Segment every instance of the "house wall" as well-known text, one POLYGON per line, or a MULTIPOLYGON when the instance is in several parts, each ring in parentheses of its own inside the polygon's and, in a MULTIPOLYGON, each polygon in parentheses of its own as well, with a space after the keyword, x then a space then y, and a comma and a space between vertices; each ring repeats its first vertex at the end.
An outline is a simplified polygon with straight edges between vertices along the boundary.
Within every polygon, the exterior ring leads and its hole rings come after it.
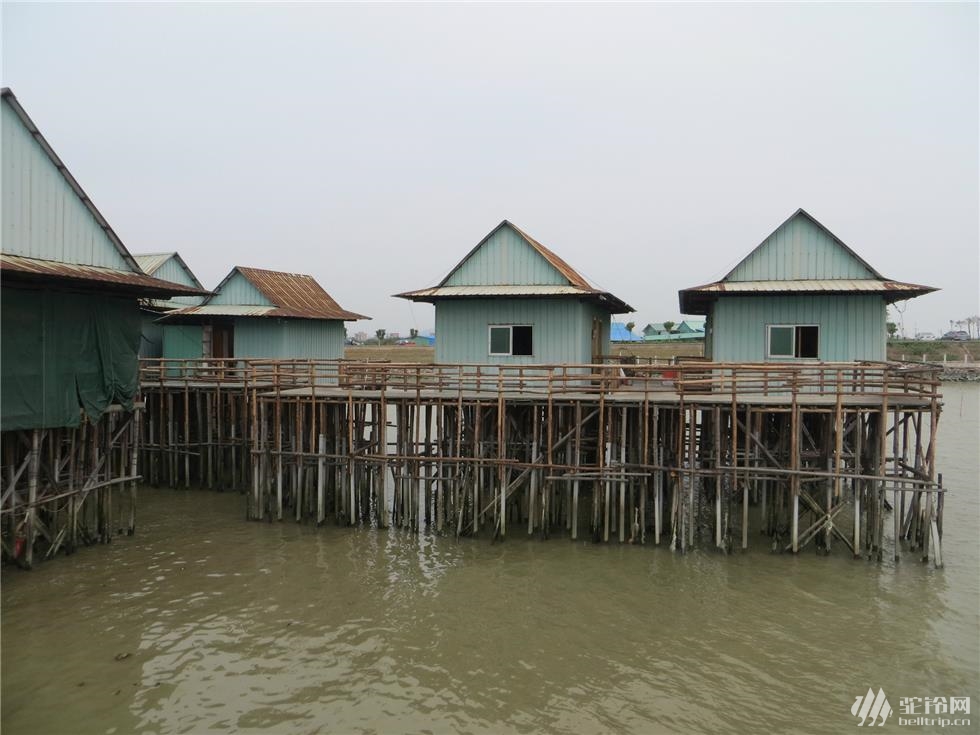
POLYGON ((814 324, 820 326, 818 359, 828 362, 866 360, 882 361, 886 359, 886 306, 880 295, 814 295, 731 297, 718 299, 713 306, 705 354, 717 362, 757 362, 770 361, 766 355, 767 324, 814 324))
POLYGON ((234 335, 234 354, 235 358, 300 359, 338 359, 343 357, 344 345, 344 331, 343 322, 338 320, 325 320, 240 318, 235 320, 234 335))
POLYGON ((9 104, 0 105, 0 174, 2 178, 2 250, 6 254, 72 263, 111 267, 127 271, 131 269, 95 219, 20 120, 9 104))
POLYGON ((785 223, 764 241, 726 277, 725 281, 828 279, 864 279, 876 277, 873 273, 824 230, 807 217, 801 214, 785 223))
POLYGON ((609 339, 610 317, 609 313, 587 302, 576 299, 468 299, 440 301, 436 305, 436 363, 468 363, 517 365, 524 364, 581 364, 591 362, 591 334, 593 317, 599 318, 602 329, 602 354, 609 354, 609 339), (489 351, 489 328, 491 324, 533 325, 533 356, 490 356, 489 351))
POLYGON ((219 291, 207 302, 212 305, 256 305, 275 306, 261 292, 236 270, 232 276, 221 286, 219 291))
POLYGON ((200 359, 203 355, 203 329, 201 325, 181 324, 167 324, 163 326, 162 356, 169 359, 200 359))
POLYGON ((497 285, 501 284, 516 285, 567 285, 568 281, 553 266, 510 227, 504 226, 498 230, 449 277, 445 285, 449 286, 472 285, 497 285))

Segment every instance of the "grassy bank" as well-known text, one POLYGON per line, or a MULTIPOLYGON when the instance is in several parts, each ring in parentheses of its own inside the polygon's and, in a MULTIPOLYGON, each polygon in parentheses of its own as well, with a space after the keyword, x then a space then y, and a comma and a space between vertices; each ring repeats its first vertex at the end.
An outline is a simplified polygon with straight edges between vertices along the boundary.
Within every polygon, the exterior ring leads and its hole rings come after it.
POLYGON ((943 341, 889 340, 887 347, 889 360, 898 360, 936 362, 961 362, 965 359, 969 362, 980 362, 980 341, 943 341))

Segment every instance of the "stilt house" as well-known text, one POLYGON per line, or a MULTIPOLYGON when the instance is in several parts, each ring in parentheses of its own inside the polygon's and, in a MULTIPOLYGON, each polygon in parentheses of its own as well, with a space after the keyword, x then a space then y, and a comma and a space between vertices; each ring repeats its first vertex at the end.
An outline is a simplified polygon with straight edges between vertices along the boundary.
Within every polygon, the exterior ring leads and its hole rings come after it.
POLYGON ((236 266, 201 305, 184 307, 171 312, 161 319, 163 326, 163 357, 186 359, 192 358, 339 359, 344 355, 344 322, 369 318, 343 309, 311 276, 236 266))
POLYGON ((556 254, 505 219, 484 238, 434 287, 397 294, 401 298, 434 304, 436 313, 436 363, 522 364, 587 364, 610 352, 610 315, 633 312, 632 307, 610 293, 595 287, 556 254))
MULTIPOLYGON (((144 301, 142 307, 142 333, 140 351, 140 358, 158 358, 163 356, 163 326, 157 321, 165 314, 176 309, 201 304, 204 298, 203 296, 177 296, 167 299, 154 299, 144 301)), ((177 252, 158 253, 138 254, 134 256, 141 269, 150 276, 205 291, 200 282, 177 252)))
POLYGON ((705 356, 717 362, 814 361, 882 361, 886 359, 886 307, 890 304, 937 290, 931 287, 886 279, 805 210, 799 209, 719 281, 679 291, 681 313, 706 315, 705 356))
POLYGON ((51 554, 82 539, 110 535, 111 488, 135 480, 136 451, 125 451, 136 443, 134 402, 139 390, 140 300, 199 294, 199 290, 147 276, 8 88, 2 90, 0 109, 2 229, 0 248, 0 419, 4 487, 1 535, 4 556, 31 566, 36 540, 51 554), (98 496, 99 509, 89 514, 90 498, 98 496), (70 508, 70 512, 51 512, 53 507, 70 508))

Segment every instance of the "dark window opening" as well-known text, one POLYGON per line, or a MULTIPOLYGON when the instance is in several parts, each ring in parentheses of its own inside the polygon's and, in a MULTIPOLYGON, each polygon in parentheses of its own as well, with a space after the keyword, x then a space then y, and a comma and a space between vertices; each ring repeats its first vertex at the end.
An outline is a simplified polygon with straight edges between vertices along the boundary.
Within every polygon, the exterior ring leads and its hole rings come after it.
POLYGON ((795 356, 799 358, 818 358, 818 326, 800 326, 796 328, 796 347, 795 356))
POLYGON ((529 356, 533 354, 532 330, 532 326, 514 326, 512 329, 512 354, 518 356, 529 356))

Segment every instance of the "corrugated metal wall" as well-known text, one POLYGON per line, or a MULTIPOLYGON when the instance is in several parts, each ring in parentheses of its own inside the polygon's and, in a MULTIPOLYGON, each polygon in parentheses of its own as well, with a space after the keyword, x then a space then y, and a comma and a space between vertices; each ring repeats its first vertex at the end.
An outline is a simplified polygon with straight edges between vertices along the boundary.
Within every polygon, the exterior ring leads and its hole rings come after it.
POLYGON ((818 359, 828 361, 884 360, 886 355, 886 308, 881 295, 849 295, 821 295, 734 297, 719 299, 715 304, 710 323, 711 335, 706 347, 715 361, 757 362, 767 361, 767 324, 815 324, 820 327, 818 359))
POLYGON ((234 342, 234 357, 280 359, 293 358, 306 359, 338 359, 344 356, 344 333, 343 322, 330 320, 274 319, 235 319, 234 342))
POLYGON ((471 285, 539 285, 543 284, 558 285, 567 285, 568 280, 511 228, 504 226, 499 230, 450 277, 446 284, 450 286, 471 285))
POLYGON ((440 363, 522 364, 546 364, 587 363, 591 361, 591 334, 593 317, 599 318, 603 329, 603 353, 609 354, 609 313, 588 303, 574 299, 468 299, 455 301, 443 301, 436 304, 436 361, 440 363), (490 356, 489 351, 489 328, 491 324, 533 325, 533 356, 490 356))
POLYGON ((733 271, 726 281, 828 279, 858 279, 875 277, 863 264, 831 238, 825 231, 804 215, 798 214, 770 236, 733 271))
MULTIPOLYGON (((175 257, 171 257, 152 274, 155 278, 196 288, 197 286, 175 257)), ((183 296, 172 298, 158 303, 162 305, 172 305, 175 309, 182 306, 197 305, 203 302, 203 297, 196 296, 183 296)))
POLYGON ((200 359, 203 355, 203 328, 199 325, 188 325, 179 324, 175 325, 163 325, 163 356, 172 359, 200 359))
POLYGON ((0 245, 5 253, 56 261, 118 268, 129 271, 129 267, 99 225, 7 103, 3 103, 0 121, 2 144, 2 234, 0 245))
POLYGON ((237 270, 232 277, 222 286, 220 291, 207 303, 217 305, 225 305, 229 304, 240 305, 263 305, 270 306, 274 305, 245 278, 237 270))

